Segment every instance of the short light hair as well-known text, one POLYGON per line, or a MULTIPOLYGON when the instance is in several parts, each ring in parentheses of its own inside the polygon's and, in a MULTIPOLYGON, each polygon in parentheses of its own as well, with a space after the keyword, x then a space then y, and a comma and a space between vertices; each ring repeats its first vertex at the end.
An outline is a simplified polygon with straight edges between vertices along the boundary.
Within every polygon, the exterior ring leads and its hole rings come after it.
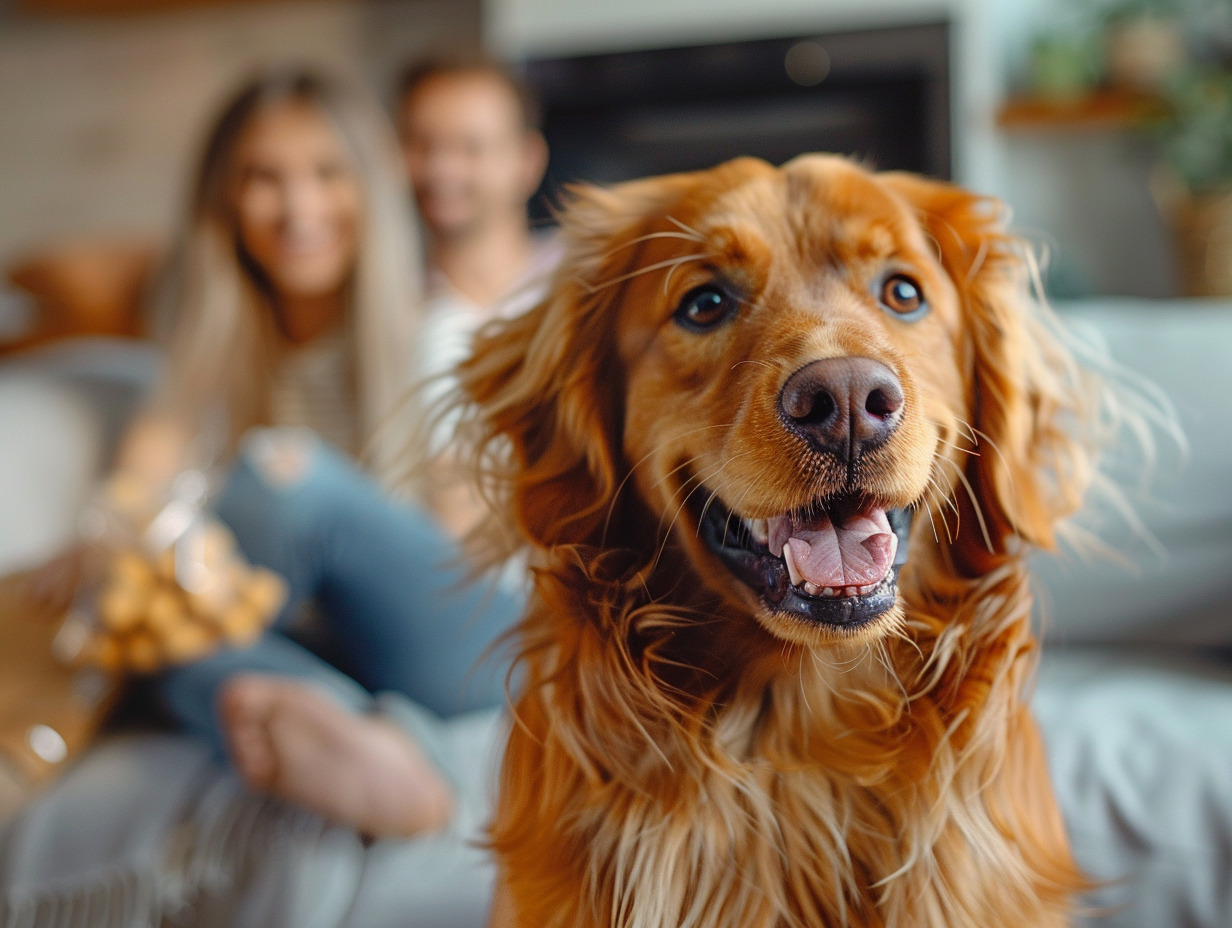
POLYGON ((509 90, 518 108, 520 124, 528 131, 538 131, 541 123, 541 111, 538 99, 520 69, 500 59, 478 46, 459 46, 412 61, 401 73, 396 85, 397 103, 401 106, 423 84, 434 78, 467 75, 483 75, 493 78, 509 90))

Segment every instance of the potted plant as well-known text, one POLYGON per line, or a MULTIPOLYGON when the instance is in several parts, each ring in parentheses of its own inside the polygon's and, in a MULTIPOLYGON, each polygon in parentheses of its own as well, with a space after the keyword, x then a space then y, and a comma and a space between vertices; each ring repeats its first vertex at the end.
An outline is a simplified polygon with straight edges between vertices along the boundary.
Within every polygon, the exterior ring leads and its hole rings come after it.
POLYGON ((1175 231, 1183 287, 1188 296, 1232 296, 1232 70, 1214 65, 1188 69, 1174 76, 1165 87, 1166 112, 1156 127, 1164 162, 1153 180, 1156 198, 1175 231))
POLYGON ((1119 0, 1102 10, 1103 23, 1104 69, 1107 81, 1112 86, 1150 92, 1159 91, 1184 64, 1186 55, 1180 0, 1119 0))

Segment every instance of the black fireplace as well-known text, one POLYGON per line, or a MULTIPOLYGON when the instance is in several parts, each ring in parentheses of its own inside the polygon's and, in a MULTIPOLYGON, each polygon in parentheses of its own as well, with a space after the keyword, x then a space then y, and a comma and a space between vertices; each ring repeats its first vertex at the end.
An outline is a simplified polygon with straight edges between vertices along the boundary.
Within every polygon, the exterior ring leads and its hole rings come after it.
POLYGON ((526 72, 543 105, 543 128, 552 152, 545 183, 531 205, 535 219, 546 218, 557 189, 569 181, 613 182, 639 176, 703 168, 735 156, 752 154, 777 164, 805 151, 827 151, 856 156, 881 169, 908 169, 947 179, 951 172, 949 27, 944 22, 759 40, 529 61, 526 72))

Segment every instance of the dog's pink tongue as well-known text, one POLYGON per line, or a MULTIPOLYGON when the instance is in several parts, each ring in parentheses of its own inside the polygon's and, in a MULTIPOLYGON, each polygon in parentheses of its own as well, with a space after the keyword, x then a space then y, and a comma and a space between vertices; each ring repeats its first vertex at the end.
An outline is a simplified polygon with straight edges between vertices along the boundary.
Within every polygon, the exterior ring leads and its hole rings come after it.
POLYGON ((784 546, 789 546, 796 569, 804 580, 822 588, 833 587, 863 586, 881 581, 890 570, 897 547, 897 540, 883 509, 873 507, 850 514, 837 523, 826 514, 809 521, 782 515, 769 521, 769 549, 775 556, 782 556, 784 546))

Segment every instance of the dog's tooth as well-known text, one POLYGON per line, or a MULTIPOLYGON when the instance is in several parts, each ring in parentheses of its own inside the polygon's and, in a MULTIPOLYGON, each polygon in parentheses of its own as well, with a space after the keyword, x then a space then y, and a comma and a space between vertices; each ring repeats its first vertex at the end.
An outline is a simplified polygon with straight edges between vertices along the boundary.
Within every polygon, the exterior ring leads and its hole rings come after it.
POLYGON ((820 593, 820 588, 815 584, 807 580, 803 585, 804 592, 810 595, 815 596, 820 593))
POLYGON ((799 585, 803 577, 797 566, 791 543, 784 544, 782 556, 784 560, 789 574, 789 578, 792 586, 799 585))
POLYGON ((768 520, 764 519, 751 519, 746 521, 746 526, 754 540, 761 544, 767 544, 769 539, 769 527, 768 520))
POLYGON ((837 590, 832 587, 825 587, 820 590, 820 595, 830 597, 835 597, 837 594, 837 590))

